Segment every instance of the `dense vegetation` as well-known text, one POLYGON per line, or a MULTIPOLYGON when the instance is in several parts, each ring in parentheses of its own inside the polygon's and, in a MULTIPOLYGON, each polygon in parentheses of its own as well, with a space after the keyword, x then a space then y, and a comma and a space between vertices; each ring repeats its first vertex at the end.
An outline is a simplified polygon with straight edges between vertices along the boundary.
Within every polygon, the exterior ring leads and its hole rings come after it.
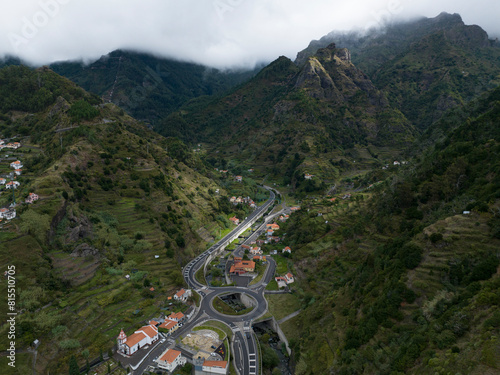
MULTIPOLYGON (((377 90, 367 77, 349 61, 348 51, 331 46, 321 50, 304 66, 299 68, 285 57, 281 57, 262 70, 257 76, 224 97, 193 101, 164 120, 159 132, 167 136, 175 135, 189 142, 201 142, 223 158, 247 167, 258 166, 262 173, 269 173, 285 184, 290 184, 302 191, 318 191, 324 188, 319 182, 303 183, 304 173, 319 174, 322 180, 333 181, 339 174, 335 164, 351 150, 359 147, 375 150, 389 146, 393 149, 401 148, 413 139, 414 130, 402 114, 390 106, 383 93, 377 90)), ((369 155, 366 159, 376 164, 373 157, 369 155)))
MULTIPOLYGON (((500 89, 496 89, 468 107, 476 109, 441 141, 432 146, 407 166, 396 170, 385 182, 354 196, 352 202, 305 201, 299 215, 294 215, 285 229, 294 252, 295 272, 302 276, 298 293, 307 309, 284 328, 291 337, 297 374, 336 372, 340 374, 378 373, 383 374, 416 373, 420 374, 455 373, 484 374, 497 368, 499 355, 498 349, 500 289, 498 270, 500 255, 499 215, 500 167, 499 101, 500 89), (462 211, 472 211, 468 216, 462 211)), ((365 184, 374 183, 375 174, 368 174, 365 184)))
POLYGON ((106 102, 111 102, 119 106, 136 118, 150 123, 155 124, 189 100, 200 96, 221 94, 237 84, 251 77, 256 71, 243 71, 225 72, 195 64, 156 57, 150 55, 128 51, 116 50, 89 65, 76 62, 61 62, 52 64, 51 68, 56 72, 72 80, 88 91, 102 96, 106 102))

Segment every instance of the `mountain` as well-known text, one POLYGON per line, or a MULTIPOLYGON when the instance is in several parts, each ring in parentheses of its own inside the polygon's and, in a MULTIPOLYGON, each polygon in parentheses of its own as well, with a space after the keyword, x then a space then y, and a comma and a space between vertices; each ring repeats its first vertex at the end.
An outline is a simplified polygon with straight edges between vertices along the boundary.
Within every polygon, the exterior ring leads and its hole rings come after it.
POLYGON ((254 75, 257 71, 222 71, 197 64, 156 57, 151 55, 129 51, 116 50, 90 64, 85 64, 77 62, 59 62, 50 65, 51 69, 75 82, 86 90, 101 96, 107 102, 111 102, 119 106, 136 118, 154 124, 189 100, 200 96, 221 94, 237 84, 246 80, 254 75))
POLYGON ((291 269, 299 282, 293 288, 303 312, 281 325, 292 347, 296 374, 334 373, 339 374, 425 374, 446 373, 497 374, 499 364, 500 302, 500 193, 500 135, 498 125, 500 117, 500 87, 485 94, 465 107, 454 109, 416 142, 429 144, 406 164, 386 170, 374 170, 358 181, 365 188, 353 191, 350 199, 340 199, 344 193, 340 192, 335 201, 315 197, 301 201, 301 209, 281 228, 288 233, 287 243, 293 250, 291 269), (443 135, 430 144, 431 133, 443 135))
POLYGON ((11 56, 7 55, 2 58, 0 58, 0 68, 13 65, 20 65, 24 63, 18 58, 13 56, 11 56))
POLYGON ((486 32, 476 25, 466 26, 459 15, 443 13, 432 19, 423 18, 409 23, 397 23, 367 34, 350 33, 344 34, 333 32, 317 41, 312 41, 308 48, 298 54, 296 64, 303 64, 306 58, 319 48, 333 42, 342 47, 349 48, 354 63, 367 74, 376 86, 387 95, 392 105, 400 109, 417 128, 424 129, 437 120, 450 108, 465 103, 483 92, 500 84, 500 44, 495 40, 490 40, 486 32))
MULTIPOLYGON (((6 356, 0 358, 4 374, 24 374, 32 372, 32 355, 24 350, 37 338, 41 341, 37 354, 36 369, 38 373, 67 373, 67 364, 72 354, 82 363, 80 352, 88 350, 91 360, 112 348, 120 328, 130 331, 165 305, 168 297, 184 283, 180 268, 230 226, 228 218, 235 215, 245 217, 250 210, 231 206, 226 194, 256 197, 258 189, 255 183, 233 183, 213 173, 198 155, 177 139, 162 137, 128 115, 114 104, 106 103, 45 67, 33 70, 23 66, 11 66, 0 70, 0 135, 9 142, 18 141, 23 145, 18 150, 4 149, 0 152, 0 175, 10 180, 10 163, 18 159, 23 163, 22 174, 14 179, 21 184, 13 193, 0 186, 0 208, 9 207, 15 198, 17 219, 0 221, 0 262, 16 266, 16 327, 16 348, 24 351, 17 353, 16 368, 11 370, 6 356), (33 192, 40 198, 32 204, 23 203, 33 192)), ((7 323, 0 326, 2 346, 8 347, 7 323)), ((1 283, 0 291, 7 294, 7 283, 1 283)), ((7 314, 5 303, 0 311, 7 314)))
POLYGON ((359 145, 373 162, 369 152, 377 153, 376 149, 390 146, 396 149, 410 142, 414 134, 412 127, 402 114, 391 106, 385 96, 374 85, 351 61, 349 51, 332 45, 319 50, 299 68, 286 57, 281 57, 262 70, 256 77, 234 89, 231 93, 221 98, 194 101, 168 117, 157 130, 164 135, 175 135, 187 141, 204 143, 222 157, 244 166, 256 165, 266 173, 283 176, 285 171, 285 183, 296 183, 304 172, 321 173, 323 179, 333 179, 336 173, 334 164, 348 149, 352 149, 359 145))

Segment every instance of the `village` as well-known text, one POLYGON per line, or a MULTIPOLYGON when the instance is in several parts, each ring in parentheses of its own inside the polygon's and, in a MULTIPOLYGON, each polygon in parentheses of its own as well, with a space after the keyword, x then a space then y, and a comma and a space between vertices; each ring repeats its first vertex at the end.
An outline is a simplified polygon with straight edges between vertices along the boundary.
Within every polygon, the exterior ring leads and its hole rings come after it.
MULTIPOLYGON (((195 374, 229 374, 229 359, 226 353, 230 344, 218 329, 208 329, 203 326, 193 326, 192 318, 198 313, 194 295, 199 294, 189 289, 181 289, 173 295, 166 297, 166 302, 171 309, 157 317, 147 320, 143 326, 127 334, 122 328, 117 337, 117 352, 114 357, 126 368, 129 363, 132 369, 137 368, 148 358, 150 371, 164 370, 171 374, 190 363, 195 374), (189 323, 187 330, 177 331, 189 323)), ((270 256, 278 261, 292 257, 292 248, 281 243, 286 242, 286 235, 281 228, 290 218, 289 214, 282 213, 269 223, 257 224, 255 230, 257 240, 251 240, 244 236, 234 242, 238 242, 210 264, 206 274, 210 274, 210 268, 219 270, 222 277, 231 284, 235 285, 235 278, 242 277, 249 281, 258 278, 266 268, 270 256), (258 225, 265 230, 256 230, 258 225)), ((272 283, 276 284, 276 289, 286 293, 295 280, 291 270, 272 276, 272 283)), ((251 204, 251 198, 241 199, 241 203, 231 197, 232 204, 251 204)), ((301 207, 291 207, 289 213, 297 212, 301 207)), ((230 220, 235 227, 239 225, 239 219, 230 220)), ((210 278, 206 279, 210 287, 210 278)))
MULTIPOLYGON (((19 160, 17 160, 10 162, 11 172, 0 174, 0 194, 7 194, 7 190, 12 190, 12 197, 10 205, 0 208, 0 227, 16 217, 17 213, 15 208, 19 203, 31 204, 40 199, 39 196, 32 192, 28 193, 24 201, 16 202, 16 197, 15 190, 20 189, 21 183, 17 180, 23 173, 23 163, 19 160)), ((16 150, 22 147, 21 142, 16 142, 8 143, 4 140, 0 139, 0 151, 7 150, 16 150)), ((8 154, 4 155, 5 160, 11 161, 8 154)))

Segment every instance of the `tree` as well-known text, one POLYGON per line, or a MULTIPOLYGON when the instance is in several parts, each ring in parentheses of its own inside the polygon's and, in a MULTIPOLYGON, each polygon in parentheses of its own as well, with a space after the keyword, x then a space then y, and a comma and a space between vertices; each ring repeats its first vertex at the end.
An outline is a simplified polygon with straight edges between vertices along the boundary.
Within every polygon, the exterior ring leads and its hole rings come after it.
POLYGON ((49 215, 45 214, 40 214, 29 208, 26 212, 21 215, 22 223, 21 221, 20 227, 21 231, 33 235, 40 243, 45 243, 47 237, 47 233, 50 228, 50 219, 49 215))
POLYGON ((69 375, 79 375, 80 373, 77 361, 75 357, 73 356, 71 356, 69 364, 69 375))

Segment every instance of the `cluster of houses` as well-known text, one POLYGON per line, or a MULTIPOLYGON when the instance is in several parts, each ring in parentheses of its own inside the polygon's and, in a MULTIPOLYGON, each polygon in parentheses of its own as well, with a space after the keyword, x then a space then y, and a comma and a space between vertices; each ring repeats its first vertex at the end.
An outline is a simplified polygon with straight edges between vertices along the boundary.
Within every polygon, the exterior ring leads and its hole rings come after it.
MULTIPOLYGON (((13 220, 16 216, 15 204, 14 203, 8 208, 0 208, 0 223, 4 220, 13 220)), ((5 178, 0 178, 0 186, 4 185, 6 189, 12 190, 17 189, 21 185, 19 181, 13 180, 9 181, 5 178)), ((10 163, 10 167, 14 168, 14 172, 16 176, 20 176, 22 172, 23 165, 21 161, 18 160, 10 163)), ((17 142, 5 144, 4 140, 0 140, 0 149, 7 147, 15 149, 21 147, 21 143, 17 142)), ((26 204, 31 204, 40 199, 36 193, 30 193, 25 201, 26 204)))
POLYGON ((250 197, 246 197, 242 198, 241 196, 237 197, 233 196, 228 200, 234 205, 243 204, 248 204, 251 208, 255 208, 257 207, 255 203, 250 197))
POLYGON ((9 143, 5 143, 5 141, 1 139, 0 140, 0 150, 5 149, 3 148, 17 149, 21 147, 21 143, 17 142, 9 143))
POLYGON ((19 176, 23 173, 22 172, 23 165, 21 161, 18 160, 13 162, 10 165, 11 168, 14 168, 14 171, 17 176, 19 176))
POLYGON ((294 277, 292 273, 289 272, 283 276, 281 276, 275 277, 275 281, 277 282, 279 288, 283 288, 290 284, 294 282, 294 277))

